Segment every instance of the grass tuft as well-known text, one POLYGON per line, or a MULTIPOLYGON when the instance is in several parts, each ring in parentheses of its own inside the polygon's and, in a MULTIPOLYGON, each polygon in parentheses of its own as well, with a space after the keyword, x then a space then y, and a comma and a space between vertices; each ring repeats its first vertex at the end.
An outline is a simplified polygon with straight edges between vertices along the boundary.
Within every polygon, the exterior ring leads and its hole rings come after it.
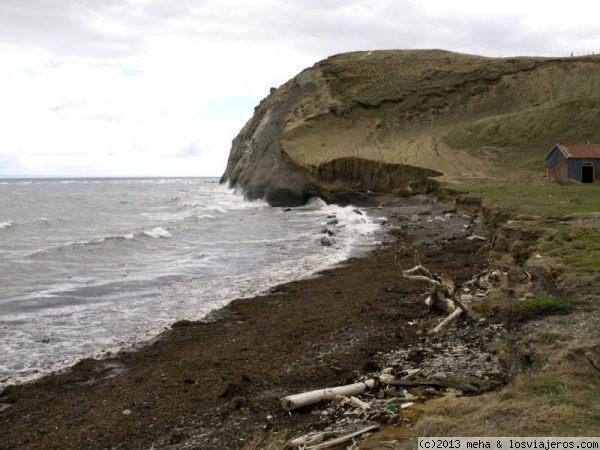
POLYGON ((566 314, 574 310, 577 305, 581 305, 587 303, 583 300, 572 297, 535 297, 530 299, 521 300, 515 303, 514 308, 517 312, 525 313, 534 316, 557 314, 566 314))
POLYGON ((538 334, 536 338, 536 342, 541 344, 548 345, 556 342, 565 339, 565 336, 560 333, 552 332, 543 332, 538 334))
POLYGON ((258 432, 254 435, 253 439, 245 444, 239 450, 279 450, 287 448, 287 444, 289 436, 287 432, 279 433, 258 432))
POLYGON ((536 399, 551 400, 551 403, 563 403, 568 398, 569 390, 564 382, 556 375, 551 374, 549 375, 541 375, 534 377, 532 377, 523 383, 523 388, 526 393, 536 399))

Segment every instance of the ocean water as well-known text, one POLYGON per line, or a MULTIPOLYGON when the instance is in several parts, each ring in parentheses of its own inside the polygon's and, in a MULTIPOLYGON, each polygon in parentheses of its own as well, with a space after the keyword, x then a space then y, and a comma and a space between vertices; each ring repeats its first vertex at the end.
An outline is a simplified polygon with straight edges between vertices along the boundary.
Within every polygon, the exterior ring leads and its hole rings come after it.
POLYGON ((209 178, 182 179, 38 179, 0 180, 0 386, 28 381, 70 366, 84 357, 98 357, 149 342, 172 323, 180 319, 196 320, 236 298, 257 295, 280 283, 310 276, 369 249, 381 239, 381 218, 353 208, 328 205, 316 198, 304 207, 291 209, 273 208, 262 202, 250 202, 209 178), (326 228, 333 232, 332 246, 322 246, 320 241, 326 228))

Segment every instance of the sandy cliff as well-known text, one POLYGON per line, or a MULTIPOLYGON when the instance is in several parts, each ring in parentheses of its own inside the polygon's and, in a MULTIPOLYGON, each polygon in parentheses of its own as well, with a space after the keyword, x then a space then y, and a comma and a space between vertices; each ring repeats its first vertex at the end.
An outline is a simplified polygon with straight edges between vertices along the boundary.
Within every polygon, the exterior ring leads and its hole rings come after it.
MULTIPOLYGON (((547 111, 568 100, 600 96, 600 58, 595 56, 575 58, 491 58, 460 54, 437 50, 398 50, 347 53, 333 56, 314 65, 270 93, 256 108, 253 116, 234 140, 222 182, 243 189, 248 198, 264 198, 274 205, 298 205, 315 195, 334 201, 370 191, 399 194, 431 190, 438 180, 451 181, 495 176, 493 147, 481 145, 481 149, 461 138, 473 136, 473 126, 492 119, 518 124, 522 120, 549 120, 547 111)), ((543 136, 548 142, 561 140, 561 132, 547 133, 543 136)), ((544 142, 528 142, 539 147, 542 153, 548 150, 544 142)), ((494 125, 496 135, 501 125, 494 125)))

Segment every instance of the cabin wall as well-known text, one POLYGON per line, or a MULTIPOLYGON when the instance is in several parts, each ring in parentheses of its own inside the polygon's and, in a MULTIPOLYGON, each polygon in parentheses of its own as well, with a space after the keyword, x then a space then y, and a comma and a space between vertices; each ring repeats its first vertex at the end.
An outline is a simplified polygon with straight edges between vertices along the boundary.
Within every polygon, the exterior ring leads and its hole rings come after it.
POLYGON ((563 153, 562 153, 556 145, 546 158, 547 164, 547 174, 548 178, 559 180, 567 180, 569 175, 569 167, 568 162, 563 153))
POLYGON ((582 173, 582 166, 592 164, 594 168, 594 182, 600 182, 600 160, 596 159, 573 159, 568 161, 568 179, 577 181, 581 181, 582 173))

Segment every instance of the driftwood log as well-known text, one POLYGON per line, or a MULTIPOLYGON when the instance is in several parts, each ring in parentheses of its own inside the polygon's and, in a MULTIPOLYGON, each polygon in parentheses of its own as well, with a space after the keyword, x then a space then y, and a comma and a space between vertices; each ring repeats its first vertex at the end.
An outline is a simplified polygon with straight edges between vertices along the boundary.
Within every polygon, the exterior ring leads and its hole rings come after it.
POLYGON ((305 447, 319 444, 323 442, 327 439, 335 436, 337 434, 334 432, 323 432, 315 434, 306 435, 293 439, 286 444, 288 448, 305 447))
POLYGON ((384 374, 377 378, 368 379, 360 382, 348 385, 311 391, 303 393, 288 396, 281 399, 283 409, 289 411, 318 403, 322 401, 331 400, 338 396, 348 397, 355 396, 377 387, 382 384, 390 384, 397 379, 392 375, 388 375, 384 374))
POLYGON ((473 392, 478 390, 478 387, 463 381, 436 377, 431 377, 431 378, 411 380, 402 379, 398 379, 389 383, 390 385, 407 387, 424 386, 434 386, 451 388, 467 392, 473 392))
POLYGON ((395 265, 404 278, 414 281, 421 281, 429 284, 430 288, 429 295, 424 302, 430 309, 437 308, 449 314, 441 323, 429 331, 429 334, 437 334, 468 311, 467 307, 461 302, 455 292, 455 286, 453 281, 447 274, 443 274, 439 277, 434 276, 431 272, 422 265, 419 259, 418 251, 415 251, 414 258, 414 267, 405 271, 400 264, 400 256, 404 250, 403 246, 399 251, 396 247, 395 261, 395 265))
MULTIPOLYGON (((315 445, 303 446, 307 450, 321 450, 333 447, 337 445, 351 440, 356 437, 361 435, 375 430, 379 428, 379 425, 372 425, 352 433, 347 434, 331 440, 324 442, 318 443, 315 445)), ((288 447, 300 447, 306 444, 299 444, 301 445, 293 444, 296 440, 296 439, 288 443, 288 447)), ((298 438, 299 441, 303 438, 298 438)))

